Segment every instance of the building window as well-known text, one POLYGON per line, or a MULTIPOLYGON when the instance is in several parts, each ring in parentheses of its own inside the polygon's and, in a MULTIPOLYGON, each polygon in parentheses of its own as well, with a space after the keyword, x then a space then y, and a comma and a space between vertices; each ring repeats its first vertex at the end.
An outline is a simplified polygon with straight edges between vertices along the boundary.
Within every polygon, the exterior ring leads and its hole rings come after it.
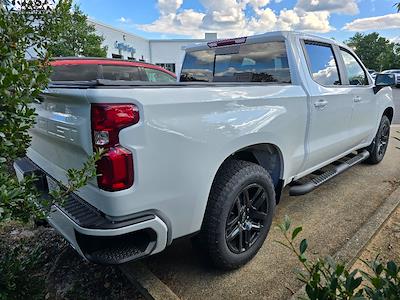
POLYGON ((173 63, 157 63, 155 64, 171 72, 175 73, 176 69, 175 64, 173 63))
POLYGON ((112 58, 121 59, 123 59, 123 55, 119 54, 114 54, 113 52, 112 57, 112 58))

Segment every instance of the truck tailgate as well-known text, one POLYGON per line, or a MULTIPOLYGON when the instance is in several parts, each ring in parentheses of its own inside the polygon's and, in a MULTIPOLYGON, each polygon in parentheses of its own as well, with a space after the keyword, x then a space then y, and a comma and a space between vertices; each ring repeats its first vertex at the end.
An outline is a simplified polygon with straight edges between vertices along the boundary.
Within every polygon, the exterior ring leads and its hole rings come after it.
POLYGON ((49 90, 44 93, 40 103, 32 104, 36 107, 37 118, 36 125, 31 130, 32 142, 27 154, 31 159, 52 176, 60 180, 65 179, 65 174, 60 170, 66 170, 70 168, 79 168, 86 160, 88 156, 92 153, 90 123, 90 105, 85 96, 87 90, 81 89, 56 89, 49 90))

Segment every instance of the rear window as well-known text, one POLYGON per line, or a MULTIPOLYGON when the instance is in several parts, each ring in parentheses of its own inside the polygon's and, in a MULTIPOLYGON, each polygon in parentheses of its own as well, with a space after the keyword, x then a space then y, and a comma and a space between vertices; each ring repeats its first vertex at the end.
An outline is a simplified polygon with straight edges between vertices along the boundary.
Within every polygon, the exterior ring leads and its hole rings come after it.
POLYGON ((54 66, 53 71, 50 78, 53 81, 89 81, 98 79, 98 65, 62 65, 58 66, 54 66))
POLYGON ((264 82, 287 83, 291 82, 288 62, 285 44, 284 42, 267 42, 269 43, 248 44, 217 48, 213 49, 188 52, 185 57, 181 73, 180 81, 221 82, 264 82))

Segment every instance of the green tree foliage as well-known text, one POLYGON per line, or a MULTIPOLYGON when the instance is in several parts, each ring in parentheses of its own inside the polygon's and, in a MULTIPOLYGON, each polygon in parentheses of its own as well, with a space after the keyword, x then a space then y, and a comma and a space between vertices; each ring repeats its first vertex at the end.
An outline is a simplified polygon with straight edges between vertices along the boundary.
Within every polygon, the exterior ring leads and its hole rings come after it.
POLYGON ((365 34, 357 33, 346 42, 347 45, 354 49, 356 53, 367 67, 374 70, 381 71, 387 69, 400 68, 400 44, 392 43, 387 39, 381 36, 375 32, 370 34, 365 34))
POLYGON ((58 34, 57 32, 57 38, 53 38, 49 46, 49 50, 54 57, 67 56, 75 56, 98 57, 106 57, 107 53, 107 47, 101 45, 104 39, 102 36, 98 36, 95 32, 95 27, 87 22, 87 16, 81 11, 77 5, 75 5, 72 10, 71 14, 69 14, 67 18, 63 18, 59 24, 64 29, 58 34))
MULTIPOLYGON (((50 46, 62 36, 67 35, 68 28, 63 26, 71 17, 71 0, 60 0, 56 3, 52 0, 28 0, 20 1, 0 0, 0 221, 14 219, 26 222, 36 216, 43 216, 43 212, 35 204, 38 194, 34 187, 35 178, 28 178, 20 184, 14 176, 10 176, 10 167, 16 158, 24 156, 31 141, 28 130, 34 125, 36 113, 30 102, 37 100, 41 92, 48 84, 50 71, 49 58, 52 54, 48 51, 50 46), (27 59, 28 53, 32 54, 36 60, 27 59)), ((86 184, 89 179, 95 175, 95 164, 102 153, 95 153, 80 170, 67 170, 68 184, 52 195, 46 203, 48 208, 54 201, 60 201, 70 193, 86 184)))
POLYGON ((400 299, 400 266, 398 266, 392 261, 385 263, 380 262, 377 257, 373 262, 364 262, 370 271, 366 272, 356 269, 351 271, 347 269, 343 263, 335 261, 332 257, 320 258, 313 261, 308 258, 306 254, 308 243, 306 239, 302 239, 300 243, 297 242, 299 235, 302 231, 302 227, 297 227, 292 230, 290 219, 286 216, 284 221, 278 226, 284 237, 284 241, 276 241, 281 245, 288 249, 297 257, 304 270, 297 271, 298 279, 305 284, 306 299, 319 300, 345 300, 356 299, 360 300, 367 299, 400 299))

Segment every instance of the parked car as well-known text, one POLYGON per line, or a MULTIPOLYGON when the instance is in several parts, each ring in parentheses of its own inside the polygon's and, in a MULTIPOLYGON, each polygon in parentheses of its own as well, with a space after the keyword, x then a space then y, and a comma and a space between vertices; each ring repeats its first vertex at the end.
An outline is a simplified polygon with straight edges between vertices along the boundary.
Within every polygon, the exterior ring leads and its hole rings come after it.
POLYGON ((53 69, 51 77, 51 81, 89 81, 101 79, 111 80, 136 81, 165 82, 176 82, 176 75, 173 73, 156 65, 142 62, 104 58, 88 58, 74 57, 72 58, 57 58, 51 61, 51 65, 53 69))
POLYGON ((389 70, 386 70, 381 73, 386 74, 393 74, 395 75, 396 85, 398 87, 400 87, 400 69, 393 69, 389 70))
POLYGON ((359 162, 378 164, 386 153, 394 110, 391 86, 395 81, 392 74, 379 74, 375 85, 367 74, 367 69, 349 47, 329 39, 293 32, 275 32, 249 37, 215 41, 187 48, 179 83, 151 83, 108 78, 78 84, 55 80, 43 95, 41 103, 34 103, 38 116, 36 127, 31 130, 32 142, 26 157, 14 162, 19 179, 34 172, 41 180, 42 191, 56 189, 57 181, 66 182, 65 171, 70 168, 80 168, 94 149, 103 148, 106 152, 97 164, 98 178, 72 195, 62 204, 54 205, 48 219, 50 224, 66 238, 81 256, 95 263, 118 264, 161 252, 176 239, 192 235, 194 245, 203 251, 215 266, 226 269, 238 268, 255 256, 267 236, 283 187, 296 182, 289 190, 292 196, 306 194, 359 162), (320 169, 329 165, 328 171, 320 169))

